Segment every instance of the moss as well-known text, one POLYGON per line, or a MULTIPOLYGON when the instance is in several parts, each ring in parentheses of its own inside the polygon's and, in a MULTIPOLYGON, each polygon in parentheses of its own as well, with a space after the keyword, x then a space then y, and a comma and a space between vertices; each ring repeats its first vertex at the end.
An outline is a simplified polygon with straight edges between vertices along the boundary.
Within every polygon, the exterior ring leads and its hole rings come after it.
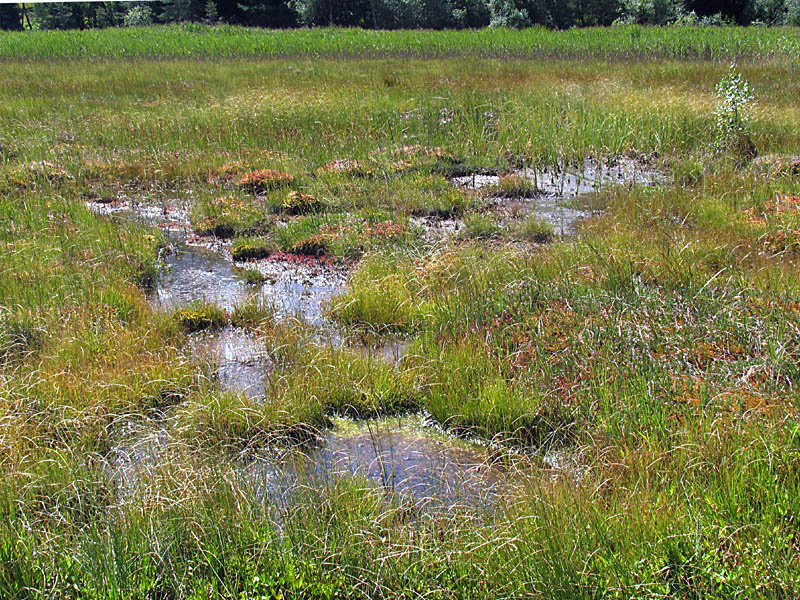
POLYGON ((263 192, 269 190, 287 186, 293 183, 295 179, 293 175, 278 170, 270 169, 259 169, 242 175, 236 182, 240 187, 257 192, 263 192))
POLYGON ((235 238, 231 252, 234 261, 240 261, 266 258, 276 250, 274 245, 268 238, 235 238))
POLYGON ((184 308, 178 310, 174 313, 173 317, 182 329, 188 332, 198 332, 196 331, 219 329, 227 325, 231 321, 228 315, 225 311, 215 304, 204 301, 198 301, 184 308))
POLYGON ((292 190, 288 194, 280 203, 276 205, 276 209, 290 215, 300 215, 317 212, 323 207, 323 203, 318 200, 312 195, 300 192, 296 190, 292 190))

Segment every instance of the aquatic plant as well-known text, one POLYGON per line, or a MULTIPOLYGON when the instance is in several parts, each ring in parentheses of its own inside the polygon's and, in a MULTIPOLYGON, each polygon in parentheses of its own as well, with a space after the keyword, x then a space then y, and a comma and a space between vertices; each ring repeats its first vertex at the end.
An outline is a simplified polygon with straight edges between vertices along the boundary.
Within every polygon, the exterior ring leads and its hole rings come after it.
POLYGON ((243 268, 238 270, 248 284, 257 285, 265 282, 269 280, 270 278, 257 269, 247 268, 243 268))
POLYGON ((489 189, 489 193, 497 197, 512 198, 532 198, 537 194, 537 190, 533 182, 521 175, 513 173, 502 176, 499 180, 497 184, 489 189))

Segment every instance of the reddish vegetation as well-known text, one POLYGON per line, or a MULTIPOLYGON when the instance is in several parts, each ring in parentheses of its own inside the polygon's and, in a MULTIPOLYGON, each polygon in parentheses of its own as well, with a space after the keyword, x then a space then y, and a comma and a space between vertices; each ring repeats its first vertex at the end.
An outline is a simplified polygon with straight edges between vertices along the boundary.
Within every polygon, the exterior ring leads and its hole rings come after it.
POLYGON ((365 175, 369 174, 370 170, 354 159, 339 159, 327 163, 317 170, 319 172, 329 172, 346 174, 351 175, 365 175))
POLYGON ((294 176, 288 173, 272 169, 260 169, 242 175, 237 181, 240 186, 257 191, 262 191, 279 187, 291 184, 294 180, 294 176))
POLYGON ((778 194, 773 202, 768 203, 761 211, 751 208, 746 210, 747 221, 755 225, 764 225, 768 218, 775 216, 794 216, 800 214, 800 196, 793 196, 782 194, 778 194))
POLYGON ((293 253, 283 252, 275 252, 266 259, 271 262, 281 262, 288 263, 299 266, 310 267, 315 267, 321 265, 332 265, 334 261, 331 256, 323 255, 318 257, 313 255, 293 253))
POLYGON ((407 230, 406 226, 392 221, 386 221, 384 222, 378 222, 367 226, 366 231, 367 236, 371 238, 383 238, 383 239, 395 237, 405 234, 407 230))
POLYGON ((785 221, 800 216, 800 196, 793 196, 785 194, 778 194, 773 201, 769 202, 760 210, 750 208, 745 210, 745 221, 753 226, 762 227, 770 223, 778 225, 779 229, 764 235, 761 239, 767 249, 773 252, 779 253, 783 251, 800 249, 800 228, 789 226, 793 223, 785 221))

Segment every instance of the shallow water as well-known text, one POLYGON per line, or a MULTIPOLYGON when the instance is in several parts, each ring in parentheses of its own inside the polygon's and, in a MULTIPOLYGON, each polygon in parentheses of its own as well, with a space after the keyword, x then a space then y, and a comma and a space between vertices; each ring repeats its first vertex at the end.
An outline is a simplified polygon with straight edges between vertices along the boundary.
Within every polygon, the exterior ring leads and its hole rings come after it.
MULTIPOLYGON (((353 422, 339 419, 312 444, 292 449, 273 449, 248 460, 240 471, 246 482, 261 497, 289 503, 301 488, 329 485, 333 477, 361 476, 390 495, 397 495, 418 506, 452 507, 457 505, 482 509, 492 506, 512 485, 513 474, 507 467, 494 461, 491 449, 458 439, 426 426, 420 417, 353 422)), ((328 301, 345 290, 346 272, 316 260, 262 260, 234 263, 225 244, 192 243, 184 213, 168 206, 155 208, 144 205, 91 203, 96 212, 155 224, 170 232, 171 251, 164 253, 162 274, 150 300, 157 309, 170 311, 204 298, 229 311, 252 297, 273 306, 279 318, 299 317, 322 332, 331 330, 323 314, 328 301), (265 283, 249 284, 244 279, 242 267, 257 270, 266 277, 265 283)), ((258 398, 264 395, 272 365, 267 347, 246 330, 231 328, 189 335, 192 354, 209 363, 221 389, 258 398)), ((162 462, 166 449, 174 442, 166 429, 126 431, 123 426, 122 441, 110 453, 108 465, 122 490, 130 490, 162 462)), ((398 364, 408 352, 408 342, 400 339, 380 340, 368 345, 349 342, 338 335, 329 336, 330 343, 346 343, 367 355, 398 364)), ((549 205, 554 220, 556 211, 566 210, 556 204, 549 205)), ((548 210, 547 199, 539 199, 540 210, 548 210)))
MULTIPOLYGON (((592 214, 592 210, 588 206, 582 207, 573 200, 613 186, 629 186, 638 185, 653 186, 664 182, 664 178, 656 171, 629 159, 619 159, 610 164, 587 159, 582 169, 568 167, 564 168, 528 168, 515 173, 524 177, 535 186, 537 193, 534 198, 498 198, 495 203, 499 206, 507 206, 511 204, 550 223, 559 235, 571 234, 580 220, 592 214)), ((469 189, 487 189, 498 185, 501 179, 499 175, 476 175, 453 178, 454 182, 469 189)))
POLYGON ((197 357, 208 362, 211 367, 213 376, 217 379, 220 389, 245 395, 251 398, 263 398, 269 378, 269 373, 273 365, 266 346, 247 331, 239 328, 228 327, 219 331, 209 332, 200 332, 189 336, 192 353, 197 357))
POLYGON ((327 487, 335 477, 359 476, 385 491, 387 495, 394 495, 419 506, 484 508, 492 505, 500 494, 509 489, 511 471, 493 460, 491 449, 452 437, 430 427, 425 427, 421 416, 360 421, 340 419, 311 446, 289 450, 274 451, 260 455, 245 468, 246 476, 260 496, 271 496, 287 502, 299 487, 327 487))

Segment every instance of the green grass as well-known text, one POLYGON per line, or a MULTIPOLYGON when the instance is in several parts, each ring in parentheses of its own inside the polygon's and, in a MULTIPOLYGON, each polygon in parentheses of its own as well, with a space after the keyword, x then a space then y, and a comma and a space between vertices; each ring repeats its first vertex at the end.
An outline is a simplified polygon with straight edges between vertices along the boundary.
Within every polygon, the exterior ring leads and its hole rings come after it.
MULTIPOLYGON (((735 54, 757 97, 751 134, 760 153, 800 153, 795 29, 643 29, 449 32, 265 31, 190 26, 113 31, 0 34, 5 86, 0 86, 0 421, 0 597, 5 598, 611 598, 785 598, 799 595, 800 436, 798 425, 800 182, 790 159, 774 170, 759 164, 739 167, 712 153, 714 87, 735 54), (326 308, 331 322, 352 338, 402 334, 410 348, 397 365, 356 347, 326 345, 310 325, 281 318, 263 298, 240 303, 230 315, 207 303, 162 313, 149 303, 165 233, 123 218, 94 216, 81 201, 94 195, 187 209, 195 234, 228 237, 234 258, 248 260, 279 252, 314 253, 350 273, 347 289, 326 308), (313 472, 285 497, 269 459, 300 443, 309 451, 337 415, 364 418, 420 411, 444 430, 493 443, 491 456, 515 481, 486 509, 424 510, 361 478, 313 472), (450 182, 450 175, 563 165, 596 157, 643 156, 673 178, 660 188, 620 187, 593 196, 603 213, 585 221, 573 237, 554 239, 552 229, 520 208, 516 213, 450 182), (263 399, 223 391, 191 347, 188 330, 230 322, 262 340, 269 363, 263 399), (239 177, 263 168, 293 174, 291 186, 241 190, 239 177), (120 452, 143 439, 156 449, 127 472, 120 452), (461 232, 442 240, 414 223, 461 222, 461 232), (547 454, 575 467, 561 470, 543 463, 547 454)), ((518 180, 508 195, 529 195, 518 180)), ((243 279, 260 283, 253 269, 243 279)))
POLYGON ((729 60, 739 58, 771 58, 778 55, 796 59, 798 51, 797 28, 638 27, 572 29, 562 32, 539 28, 523 30, 487 29, 472 31, 371 31, 359 29, 307 29, 275 31, 228 26, 211 27, 193 24, 183 25, 100 30, 3 33, 0 37, 0 57, 11 59, 176 58, 331 57, 390 57, 397 56, 421 58, 464 56, 507 58, 582 58, 625 59, 644 58, 729 60))

